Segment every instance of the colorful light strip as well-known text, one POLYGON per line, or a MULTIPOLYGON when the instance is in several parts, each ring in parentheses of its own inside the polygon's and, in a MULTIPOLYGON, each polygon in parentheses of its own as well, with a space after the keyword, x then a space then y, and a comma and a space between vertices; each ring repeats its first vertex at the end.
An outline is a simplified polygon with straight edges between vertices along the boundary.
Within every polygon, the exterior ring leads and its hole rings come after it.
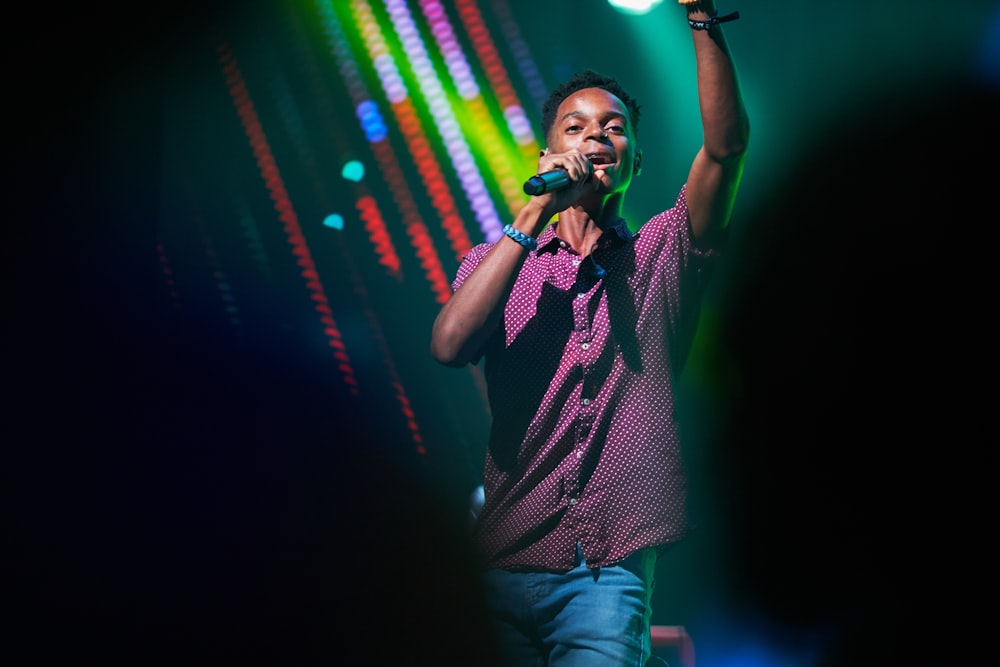
MULTIPOLYGON (((333 234, 333 246, 337 250, 340 264, 348 269, 352 291, 360 302, 373 339, 379 351, 390 380, 391 387, 419 454, 426 454, 423 440, 404 385, 400 377, 377 315, 371 305, 371 300, 364 282, 355 264, 353 253, 349 252, 341 234, 333 234)), ((361 183, 354 186, 356 208, 379 258, 379 263, 391 269, 392 275, 401 278, 399 262, 376 200, 361 183)), ((317 65, 309 51, 301 50, 297 64, 299 73, 305 73, 312 81, 312 101, 326 111, 323 116, 332 120, 337 117, 331 102, 324 93, 326 89, 321 80, 317 65)), ((317 196, 328 211, 327 188, 323 186, 316 160, 312 153, 312 142, 301 142, 300 149, 303 164, 313 173, 313 181, 318 184, 317 196)), ((369 114, 361 121, 367 136, 385 140, 386 128, 377 114, 369 114)), ((347 152, 341 136, 341 126, 331 128, 331 134, 342 155, 347 152)), ((293 35, 295 44, 305 44, 307 39, 294 20, 297 35, 293 35)), ((295 105, 287 105, 287 112, 295 112, 295 105)))
MULTIPOLYGON (((524 204, 525 198, 522 188, 524 169, 514 169, 521 164, 520 158, 507 153, 508 140, 502 137, 489 111, 471 71, 468 61, 459 44, 445 10, 437 0, 421 0, 420 5, 455 87, 464 101, 472 129, 468 134, 477 145, 477 153, 484 156, 512 218, 524 204)), ((487 239, 494 241, 500 237, 500 230, 484 230, 487 239)))
MULTIPOLYGON (((312 176, 312 181, 316 195, 324 204, 325 210, 332 210, 332 205, 327 200, 327 184, 319 169, 294 99, 290 93, 283 76, 276 72, 268 79, 278 103, 278 108, 303 169, 312 176)), ((369 233, 372 244, 381 264, 390 269, 390 273, 400 282, 402 278, 400 261, 390 236, 385 228, 385 222, 374 199, 363 185, 357 185, 354 189, 357 196, 355 206, 365 223, 364 227, 369 233), (365 203, 362 207, 362 199, 365 203)), ((385 136, 386 129, 380 118, 374 121, 369 117, 362 121, 368 124, 366 131, 371 130, 375 136, 385 136)), ((313 100, 323 90, 322 86, 315 86, 313 100)), ((337 142, 342 144, 339 133, 333 132, 337 142)))
MULTIPOLYGON (((330 0, 319 0, 317 4, 318 13, 332 54, 345 81, 359 118, 365 118, 363 125, 368 135, 374 156, 393 197, 417 257, 438 303, 445 303, 451 296, 450 281, 446 275, 397 158, 386 136, 369 130, 380 126, 372 121, 372 114, 377 113, 378 107, 360 74, 357 59, 353 57, 341 24, 330 0)), ((368 6, 363 3, 356 7, 353 2, 351 9, 361 19, 355 20, 364 37, 366 33, 379 31, 368 6)), ((390 82, 382 79, 387 92, 393 90, 390 82)), ((401 112, 394 108, 399 121, 401 112)))
MULTIPOLYGON (((311 51, 304 46, 309 42, 308 37, 301 28, 295 12, 289 12, 290 25, 294 33, 291 41, 294 52, 298 57, 298 72, 307 74, 312 83, 311 101, 327 112, 322 115, 330 121, 326 126, 342 162, 348 162, 352 152, 344 140, 341 126, 336 121, 338 116, 333 105, 324 93, 327 89, 311 51)), ((374 201, 365 185, 357 181, 352 181, 356 209, 365 223, 363 228, 367 231, 379 264, 387 268, 390 276, 398 282, 403 282, 401 262, 391 237, 386 230, 384 218, 376 202, 374 208, 369 202, 362 209, 361 200, 374 201)), ((277 75, 271 78, 272 85, 283 87, 277 94, 288 99, 288 103, 279 105, 279 109, 287 109, 295 113, 289 114, 289 131, 306 168, 313 176, 314 189, 319 199, 323 201, 327 211, 332 211, 334 207, 327 200, 328 182, 317 165, 317 161, 311 149, 313 142, 307 137, 292 97, 284 87, 284 77, 277 75)), ((388 130, 375 109, 375 114, 368 114, 360 120, 367 136, 385 136, 388 130)), ((349 261, 352 255, 343 252, 349 261)))
POLYGON ((548 90, 534 58, 517 22, 514 18, 508 0, 492 0, 491 4, 494 13, 497 17, 507 45, 514 57, 516 66, 531 96, 535 110, 540 111, 548 95, 548 90))
MULTIPOLYGON (((463 132, 434 69, 409 9, 403 0, 386 0, 385 5, 397 36, 405 53, 407 62, 416 79, 417 85, 430 112, 456 175, 484 235, 499 238, 502 226, 489 192, 463 132)), ((430 169, 431 164, 438 165, 426 142, 418 145, 423 157, 418 164, 426 188, 443 177, 438 170, 430 169)), ((464 255, 466 249, 455 249, 458 258, 464 255)), ((400 82, 401 91, 406 92, 405 84, 400 82)), ((387 60, 390 55, 386 52, 383 57, 387 60)), ((397 69, 393 61, 392 68, 397 69)))
POLYGON ((355 373, 317 272, 293 206, 288 194, 239 67, 228 45, 222 42, 217 49, 228 89, 247 137, 266 187, 269 192, 292 249, 311 298, 315 303, 314 309, 320 314, 320 321, 344 381, 352 395, 360 395, 355 373))
POLYGON ((537 163, 539 147, 515 90, 509 79, 506 69, 480 13, 478 8, 473 0, 455 0, 459 15, 472 42, 473 47, 481 63, 482 68, 491 86, 493 95, 502 108, 510 130, 520 147, 523 156, 533 168, 537 163))
POLYGON ((391 249, 391 239, 385 227, 376 199, 369 194, 356 200, 356 208, 372 243, 375 245, 376 252, 379 257, 379 262, 391 270, 396 275, 400 274, 399 259, 391 249))

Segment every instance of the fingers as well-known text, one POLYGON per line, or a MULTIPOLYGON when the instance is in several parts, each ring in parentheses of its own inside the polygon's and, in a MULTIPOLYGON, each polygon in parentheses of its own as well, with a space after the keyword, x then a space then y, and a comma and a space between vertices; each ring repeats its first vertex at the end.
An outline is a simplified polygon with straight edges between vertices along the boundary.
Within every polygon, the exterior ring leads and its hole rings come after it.
POLYGON ((592 163, 578 149, 570 152, 558 154, 547 154, 540 157, 538 165, 538 174, 559 169, 566 171, 572 182, 576 184, 587 181, 594 172, 592 163))

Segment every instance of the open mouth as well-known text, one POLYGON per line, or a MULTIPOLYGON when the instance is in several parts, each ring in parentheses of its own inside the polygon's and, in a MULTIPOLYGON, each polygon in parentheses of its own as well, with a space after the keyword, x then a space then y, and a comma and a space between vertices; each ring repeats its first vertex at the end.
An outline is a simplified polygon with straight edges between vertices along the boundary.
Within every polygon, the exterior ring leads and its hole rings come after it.
POLYGON ((588 154, 587 157, 598 170, 612 166, 615 162, 615 157, 611 154, 601 152, 603 153, 598 153, 588 154))

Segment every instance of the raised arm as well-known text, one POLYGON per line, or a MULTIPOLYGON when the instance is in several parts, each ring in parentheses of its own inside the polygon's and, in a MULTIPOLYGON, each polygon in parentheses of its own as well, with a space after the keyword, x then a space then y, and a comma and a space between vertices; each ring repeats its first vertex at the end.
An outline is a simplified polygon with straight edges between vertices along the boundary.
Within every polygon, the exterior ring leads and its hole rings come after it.
MULTIPOLYGON (((723 23, 717 23, 706 29, 691 29, 697 64, 698 95, 703 129, 703 144, 695 156, 687 181, 687 199, 693 232, 696 239, 707 241, 728 225, 742 174, 750 133, 749 123, 737 75, 723 31, 723 23)), ((718 15, 715 0, 678 1, 685 6, 689 19, 696 22, 705 22, 718 15)))

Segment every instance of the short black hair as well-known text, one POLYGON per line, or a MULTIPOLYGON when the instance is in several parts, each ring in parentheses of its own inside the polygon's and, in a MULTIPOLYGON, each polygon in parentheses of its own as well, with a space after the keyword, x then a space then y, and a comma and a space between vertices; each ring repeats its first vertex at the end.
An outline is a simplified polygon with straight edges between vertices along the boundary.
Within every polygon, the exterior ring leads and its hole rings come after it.
POLYGON ((624 89, 617 79, 602 74, 590 69, 586 69, 575 74, 552 90, 542 107, 542 124, 543 134, 546 140, 555 122, 559 105, 569 96, 580 90, 588 88, 601 88, 618 97, 624 104, 628 110, 630 123, 634 133, 638 132, 641 105, 624 89))

